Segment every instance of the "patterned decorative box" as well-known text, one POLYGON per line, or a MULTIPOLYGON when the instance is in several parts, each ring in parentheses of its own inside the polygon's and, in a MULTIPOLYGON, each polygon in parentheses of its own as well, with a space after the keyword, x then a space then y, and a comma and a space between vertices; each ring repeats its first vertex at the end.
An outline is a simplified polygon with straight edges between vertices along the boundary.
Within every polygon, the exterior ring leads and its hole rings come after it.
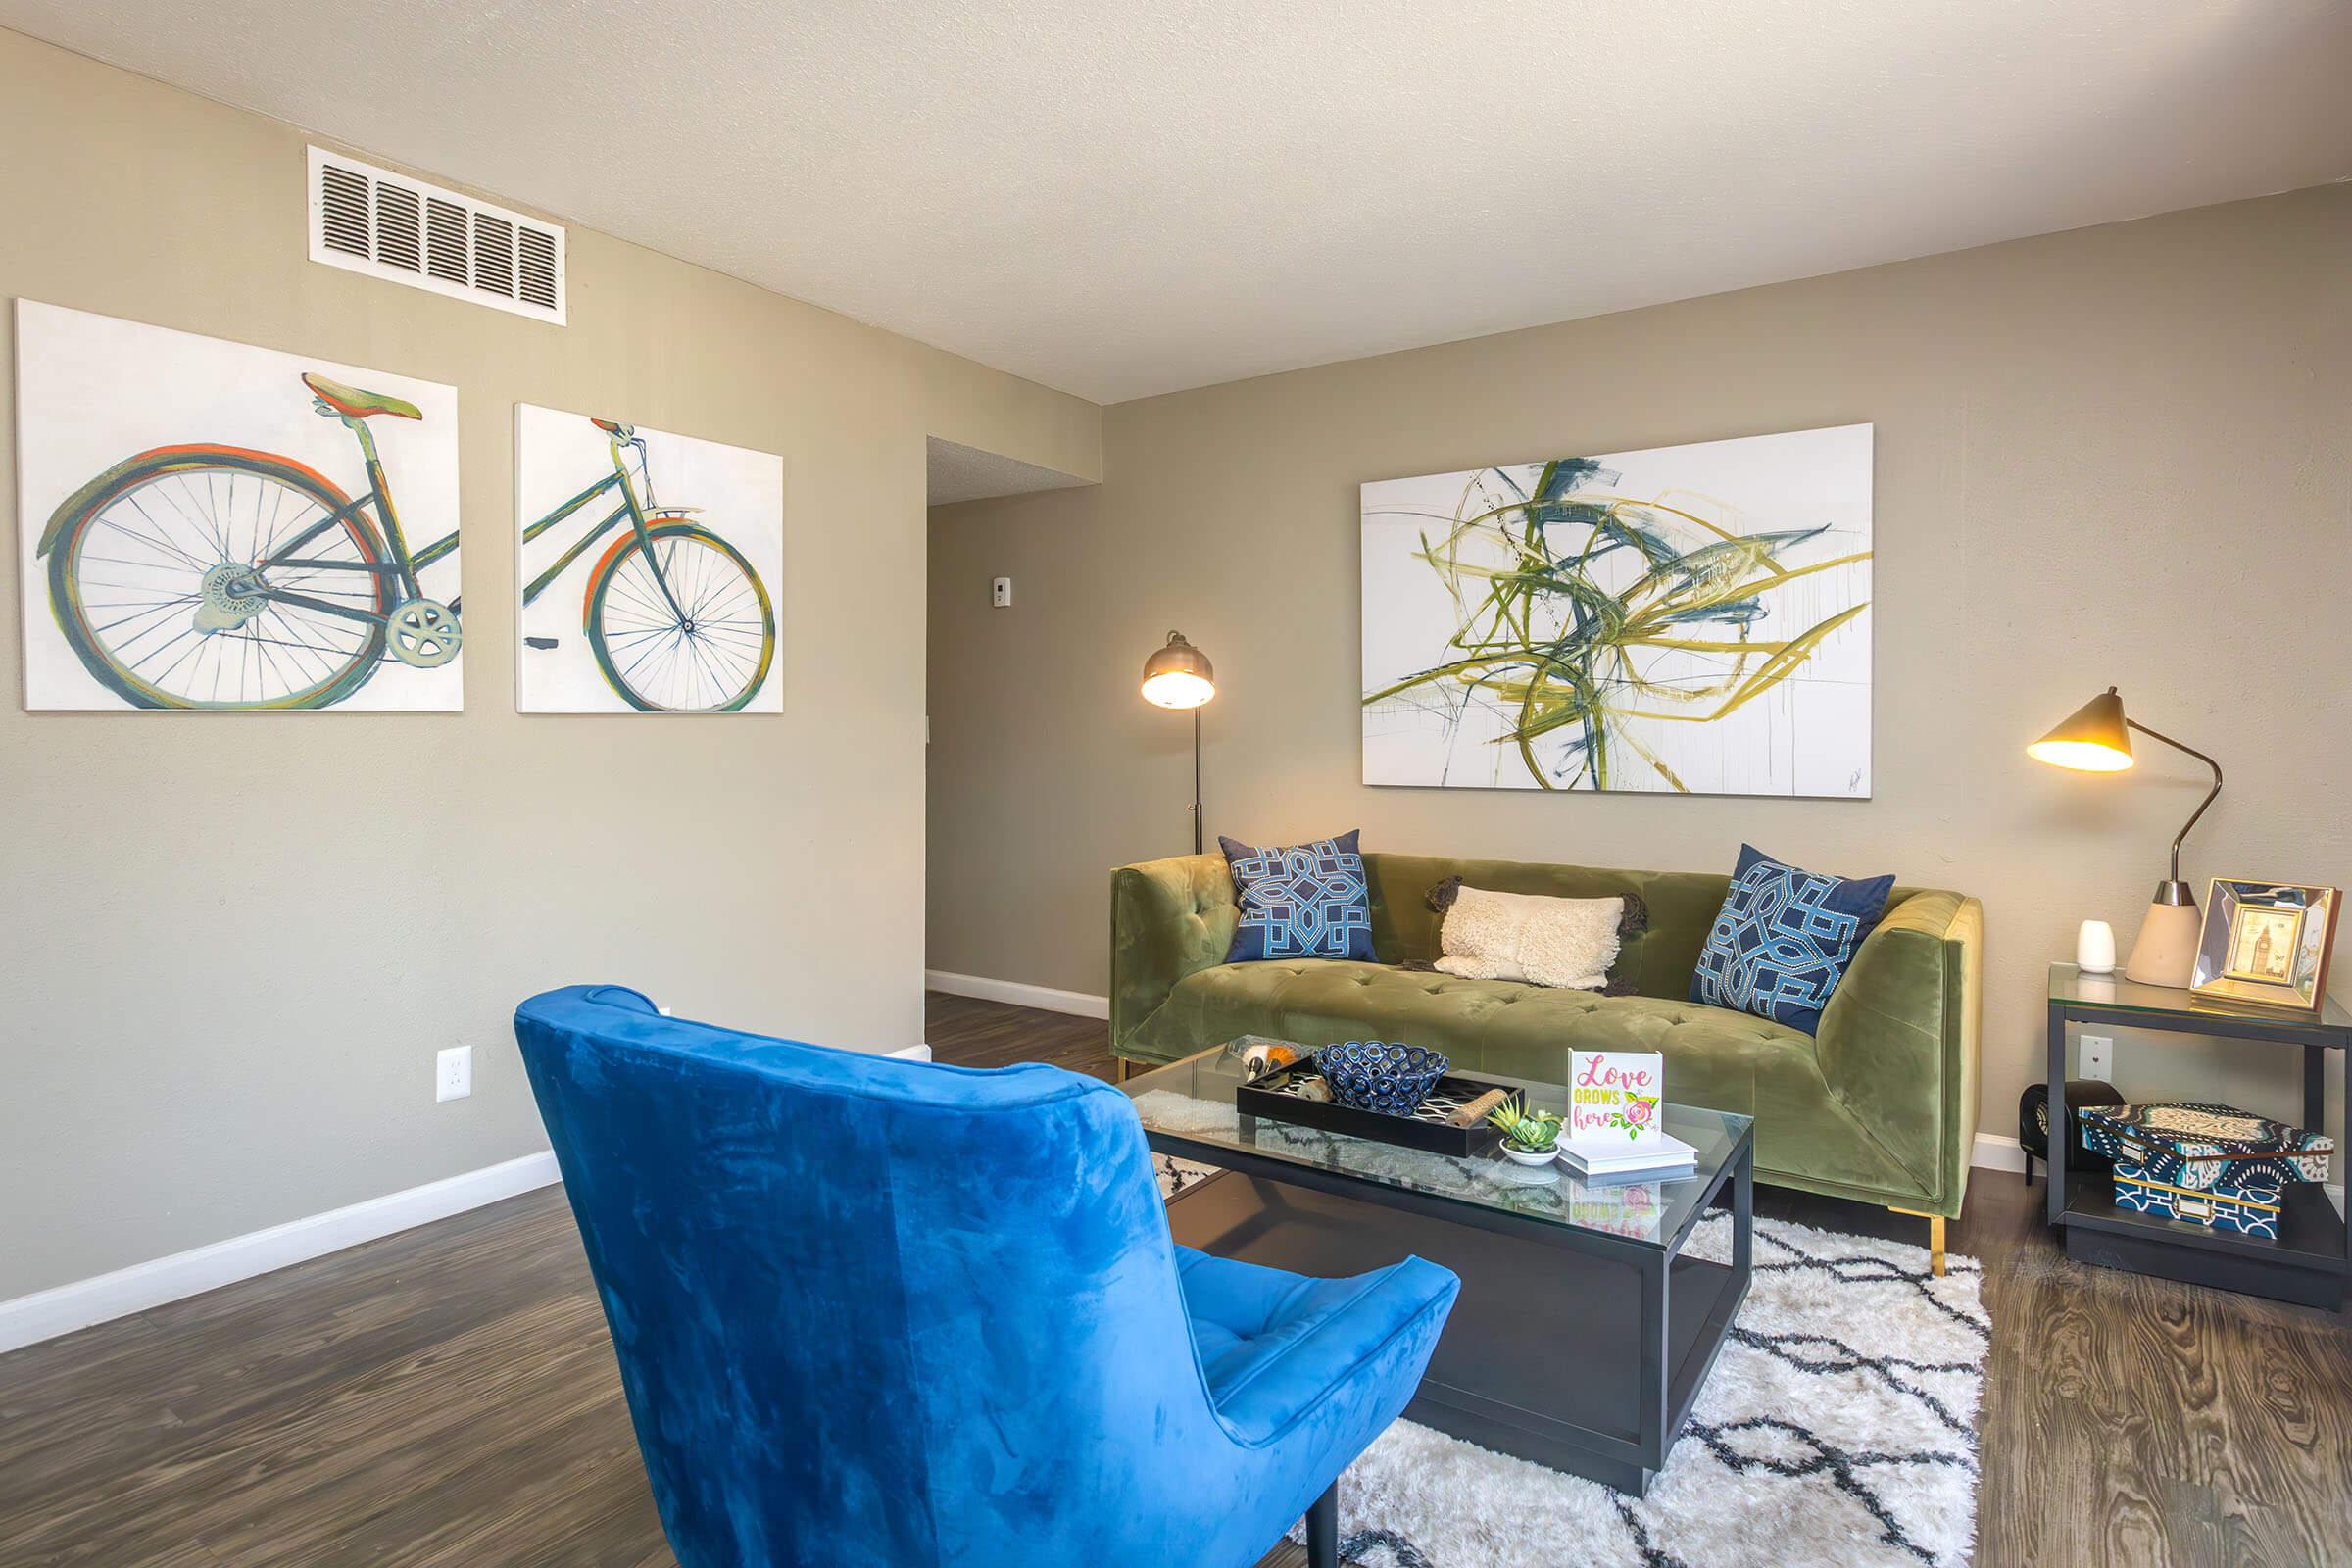
POLYGON ((2229 1186, 2245 1190, 2278 1189, 2296 1182, 2326 1181, 2334 1141, 2322 1133, 2256 1116, 2230 1105, 2206 1102, 2158 1102, 2138 1105, 2087 1106, 2077 1113, 2085 1143, 2118 1161, 2119 1167, 2128 1164, 2141 1169, 2144 1180, 2198 1192, 2214 1192, 2229 1186))
POLYGON ((2207 1189, 2193 1190, 2151 1178, 2141 1166, 2120 1162, 2114 1170, 2114 1200, 2120 1208, 2163 1216, 2268 1240, 2277 1240, 2280 1209, 2281 1189, 2274 1187, 2241 1187, 2224 1180, 2207 1189))

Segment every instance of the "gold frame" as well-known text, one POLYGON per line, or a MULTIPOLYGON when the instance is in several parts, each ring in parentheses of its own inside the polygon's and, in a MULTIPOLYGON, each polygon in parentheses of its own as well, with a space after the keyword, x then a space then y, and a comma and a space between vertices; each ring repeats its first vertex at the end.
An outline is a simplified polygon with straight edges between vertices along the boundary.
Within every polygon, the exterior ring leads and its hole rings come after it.
POLYGON ((2342 893, 2334 887, 2244 878, 2212 878, 2202 914, 2190 989, 2193 997, 2209 1001, 2298 1010, 2314 1010, 2324 1004, 2342 893), (2235 966, 2240 921, 2248 911, 2293 916, 2293 959, 2283 982, 2235 966), (2303 958, 2315 916, 2319 922, 2315 960, 2306 969, 2303 958), (2299 902, 2278 902, 2279 894, 2299 894, 2299 902))

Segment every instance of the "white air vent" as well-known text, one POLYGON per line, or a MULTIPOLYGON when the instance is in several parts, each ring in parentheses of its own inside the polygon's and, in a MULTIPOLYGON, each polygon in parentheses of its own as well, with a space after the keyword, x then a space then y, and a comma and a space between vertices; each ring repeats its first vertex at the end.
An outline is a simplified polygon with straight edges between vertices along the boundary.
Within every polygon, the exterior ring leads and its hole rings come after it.
POLYGON ((310 257, 315 261, 560 324, 565 323, 564 229, 315 147, 310 148, 310 257))

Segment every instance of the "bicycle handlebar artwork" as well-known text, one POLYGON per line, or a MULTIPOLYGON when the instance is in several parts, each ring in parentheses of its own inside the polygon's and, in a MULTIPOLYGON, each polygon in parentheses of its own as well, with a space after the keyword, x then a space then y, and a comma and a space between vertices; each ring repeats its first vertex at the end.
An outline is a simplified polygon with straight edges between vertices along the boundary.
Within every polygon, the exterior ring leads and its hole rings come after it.
POLYGON ((517 706, 525 712, 662 711, 781 711, 781 683, 775 668, 776 627, 770 587, 781 574, 783 467, 779 456, 524 403, 516 408, 516 516, 530 519, 519 532, 517 706), (576 576, 578 597, 547 590, 576 576), (574 574, 573 564, 593 552, 591 567, 574 574))
MULTIPOLYGON (((458 710, 464 702, 455 388, 30 302, 19 301, 20 516, 47 523, 22 529, 26 707, 33 709, 458 710), (413 549, 401 514, 447 531, 413 549)), ((781 571, 781 459, 524 405, 518 409, 518 495, 553 486, 560 498, 519 531, 522 551, 570 518, 580 530, 541 570, 518 578, 527 657, 517 695, 525 711, 780 711, 771 588, 781 571), (655 501, 656 466, 669 485, 708 498, 709 512, 655 501), (603 551, 574 578, 569 569, 598 545, 603 551)))

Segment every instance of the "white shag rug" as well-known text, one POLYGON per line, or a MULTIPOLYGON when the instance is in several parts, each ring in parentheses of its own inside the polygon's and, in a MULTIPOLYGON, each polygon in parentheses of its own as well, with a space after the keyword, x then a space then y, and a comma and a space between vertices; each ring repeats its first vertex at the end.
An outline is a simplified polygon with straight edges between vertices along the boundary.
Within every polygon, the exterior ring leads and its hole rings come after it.
MULTIPOLYGON (((1361 1568, 1516 1568, 1534 1562, 1637 1568, 1721 1568, 1797 1564, 1829 1568, 1923 1564, 1956 1568, 1971 1561, 1979 1469, 1975 1424, 1989 1335, 1976 1259, 1950 1256, 1944 1278, 1930 1276, 1926 1249, 1757 1219, 1750 1292, 1691 1414, 1644 1500, 1399 1420, 1347 1473, 1340 1488, 1343 1557, 1361 1568)), ((1688 1248, 1694 1254, 1729 1261, 1730 1218, 1720 1213, 1700 1223, 1688 1248)), ((1160 1159, 1162 1190, 1172 1192, 1209 1174, 1203 1167, 1160 1159)))

